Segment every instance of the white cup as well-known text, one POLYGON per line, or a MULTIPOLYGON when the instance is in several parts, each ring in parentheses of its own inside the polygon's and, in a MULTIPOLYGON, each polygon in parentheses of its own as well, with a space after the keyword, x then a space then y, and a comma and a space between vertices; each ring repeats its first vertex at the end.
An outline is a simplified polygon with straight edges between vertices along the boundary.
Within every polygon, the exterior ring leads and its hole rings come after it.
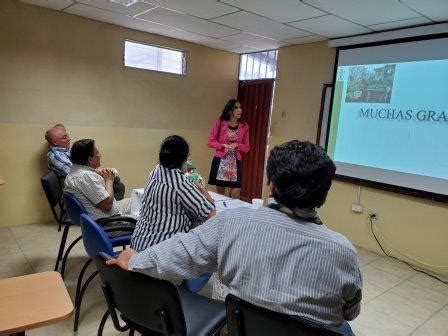
POLYGON ((253 209, 257 209, 263 207, 264 200, 262 199, 261 199, 256 198, 252 199, 252 207, 253 209))

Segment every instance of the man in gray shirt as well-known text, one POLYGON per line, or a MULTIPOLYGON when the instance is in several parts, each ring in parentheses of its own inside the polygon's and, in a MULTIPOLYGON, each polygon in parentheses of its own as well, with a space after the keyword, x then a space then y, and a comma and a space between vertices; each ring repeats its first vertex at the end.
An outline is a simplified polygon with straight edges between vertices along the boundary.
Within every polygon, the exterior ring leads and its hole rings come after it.
POLYGON ((362 281, 355 248, 344 236, 329 229, 321 222, 316 209, 324 204, 336 167, 323 149, 309 142, 292 141, 276 147, 272 150, 267 165, 267 173, 272 195, 277 203, 261 209, 239 209, 224 211, 188 233, 178 235, 138 253, 131 249, 125 250, 118 258, 108 262, 130 270, 148 274, 158 278, 193 278, 205 272, 217 271, 220 279, 229 288, 229 292, 253 304, 286 314, 303 316, 346 331, 351 330, 346 321, 354 319, 360 311, 362 281))

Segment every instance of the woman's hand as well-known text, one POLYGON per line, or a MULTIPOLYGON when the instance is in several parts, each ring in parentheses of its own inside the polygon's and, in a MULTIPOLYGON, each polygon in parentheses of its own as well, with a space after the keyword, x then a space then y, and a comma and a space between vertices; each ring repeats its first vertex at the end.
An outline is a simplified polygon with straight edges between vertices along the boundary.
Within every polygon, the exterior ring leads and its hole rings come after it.
POLYGON ((231 150, 235 150, 236 146, 237 148, 237 143, 233 143, 231 144, 224 144, 224 150, 226 153, 231 150))

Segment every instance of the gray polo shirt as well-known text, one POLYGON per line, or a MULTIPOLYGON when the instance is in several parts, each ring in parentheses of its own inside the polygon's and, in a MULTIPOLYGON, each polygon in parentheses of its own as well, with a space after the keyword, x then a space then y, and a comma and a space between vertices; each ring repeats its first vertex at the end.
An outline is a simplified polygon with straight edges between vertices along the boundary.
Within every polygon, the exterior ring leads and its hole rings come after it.
POLYGON ((84 206, 89 214, 95 219, 109 217, 118 214, 120 210, 119 203, 114 198, 112 207, 109 212, 105 212, 95 206, 110 196, 105 187, 105 181, 103 177, 97 173, 91 167, 73 164, 65 180, 65 186, 64 190, 73 194, 84 206))

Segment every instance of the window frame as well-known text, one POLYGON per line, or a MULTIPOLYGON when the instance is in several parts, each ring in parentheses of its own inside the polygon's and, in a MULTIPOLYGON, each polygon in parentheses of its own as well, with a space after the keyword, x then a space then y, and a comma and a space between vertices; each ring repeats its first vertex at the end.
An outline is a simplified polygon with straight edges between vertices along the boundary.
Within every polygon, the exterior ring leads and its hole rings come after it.
MULTIPOLYGON (((238 78, 239 81, 263 80, 267 79, 271 79, 276 80, 277 76, 278 55, 278 50, 280 49, 276 48, 278 49, 274 49, 262 50, 253 52, 245 53, 240 53, 239 55, 238 78), (247 79, 242 79, 240 78, 243 65, 242 60, 242 55, 247 55, 259 53, 266 53, 266 59, 271 51, 275 51, 276 53, 275 75, 274 77, 253 78, 247 79)), ((246 56, 246 60, 245 69, 247 70, 248 57, 246 56)), ((266 62, 266 74, 267 72, 268 62, 267 64, 266 62)), ((252 67, 252 73, 251 73, 253 76, 253 64, 252 67)))
POLYGON ((161 73, 178 76, 186 76, 188 67, 187 66, 188 56, 188 52, 185 50, 169 47, 151 43, 138 41, 130 39, 125 39, 123 42, 123 46, 122 63, 124 68, 134 69, 159 73, 161 73), (129 42, 149 46, 167 50, 181 52, 183 56, 182 59, 182 73, 178 73, 160 70, 152 69, 148 69, 139 67, 131 66, 125 64, 126 42, 129 42))

